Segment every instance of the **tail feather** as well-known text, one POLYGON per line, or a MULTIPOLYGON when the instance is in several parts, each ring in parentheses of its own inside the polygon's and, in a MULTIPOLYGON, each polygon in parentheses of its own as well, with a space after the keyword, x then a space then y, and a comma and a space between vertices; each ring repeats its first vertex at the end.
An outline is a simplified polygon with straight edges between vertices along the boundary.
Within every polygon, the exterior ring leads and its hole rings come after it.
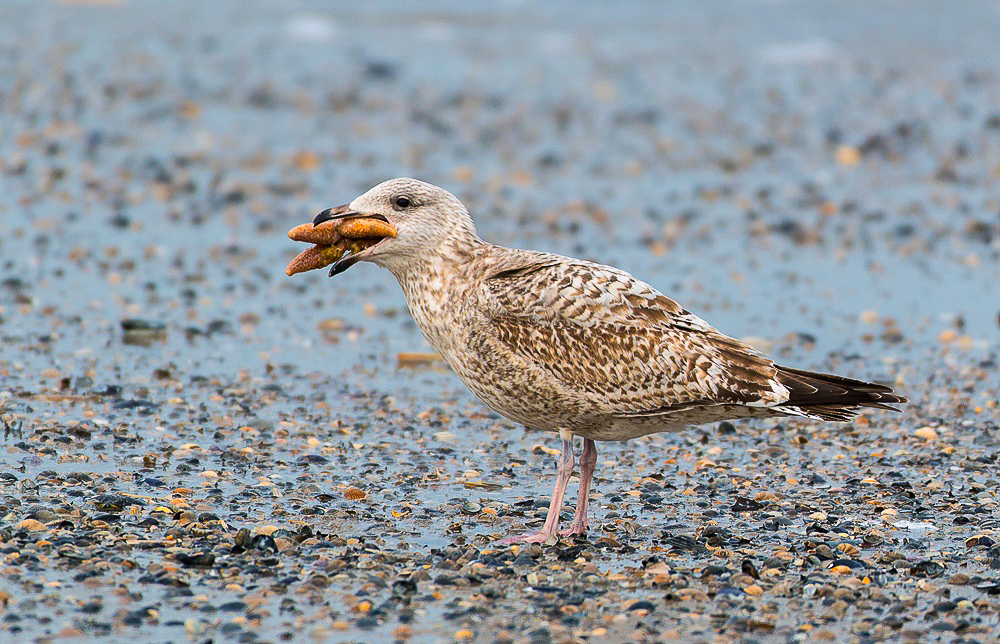
POLYGON ((826 374, 778 366, 777 380, 789 390, 789 400, 779 407, 787 409, 789 413, 825 420, 842 421, 850 420, 863 407, 897 411, 890 403, 903 403, 908 402, 907 398, 894 393, 890 387, 830 374, 826 374))

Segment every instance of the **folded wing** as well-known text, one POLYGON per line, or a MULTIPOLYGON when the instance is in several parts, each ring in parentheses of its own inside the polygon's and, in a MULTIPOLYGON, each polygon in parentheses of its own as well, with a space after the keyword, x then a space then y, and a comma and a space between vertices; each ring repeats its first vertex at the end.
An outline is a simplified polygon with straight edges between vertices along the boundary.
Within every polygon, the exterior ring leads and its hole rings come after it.
POLYGON ((906 401, 886 387, 845 378, 781 367, 742 342, 721 333, 650 286, 627 273, 611 267, 550 254, 521 251, 508 264, 497 269, 484 283, 490 306, 490 321, 498 338, 511 351, 544 370, 562 384, 620 417, 634 417, 678 414, 695 406, 734 405, 768 408, 775 412, 833 420, 847 420, 860 406, 885 407, 885 403, 906 401))

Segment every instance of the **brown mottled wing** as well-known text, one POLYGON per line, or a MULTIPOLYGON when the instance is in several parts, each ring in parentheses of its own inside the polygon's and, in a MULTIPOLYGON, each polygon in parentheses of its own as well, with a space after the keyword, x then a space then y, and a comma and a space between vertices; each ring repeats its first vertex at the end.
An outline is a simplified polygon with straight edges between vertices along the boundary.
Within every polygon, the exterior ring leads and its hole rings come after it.
POLYGON ((722 404, 775 405, 785 401, 784 389, 775 383, 775 365, 735 339, 727 337, 645 283, 615 268, 549 254, 521 252, 520 261, 493 273, 484 283, 490 299, 491 321, 496 337, 516 354, 542 368, 569 389, 581 393, 614 415, 635 416, 670 414, 695 406, 722 404))

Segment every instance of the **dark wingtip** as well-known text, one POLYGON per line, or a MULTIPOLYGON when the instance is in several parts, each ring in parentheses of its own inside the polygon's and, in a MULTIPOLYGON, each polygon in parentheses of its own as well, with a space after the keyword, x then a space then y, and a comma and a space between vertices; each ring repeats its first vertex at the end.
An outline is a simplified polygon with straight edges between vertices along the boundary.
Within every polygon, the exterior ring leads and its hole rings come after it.
POLYGON ((790 396, 787 404, 824 419, 839 420, 841 415, 852 416, 857 413, 860 406, 899 412, 889 404, 901 404, 909 401, 906 397, 896 394, 887 386, 834 375, 778 366, 778 380, 789 389, 790 396))

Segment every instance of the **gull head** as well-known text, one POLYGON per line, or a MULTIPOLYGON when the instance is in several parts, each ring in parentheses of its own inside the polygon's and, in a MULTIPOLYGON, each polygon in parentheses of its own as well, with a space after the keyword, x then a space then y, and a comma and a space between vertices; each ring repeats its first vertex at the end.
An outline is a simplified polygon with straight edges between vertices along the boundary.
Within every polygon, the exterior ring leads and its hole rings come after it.
POLYGON ((388 269, 398 276, 417 264, 436 254, 446 254, 450 250, 478 240, 474 224, 465 206, 453 195, 440 187, 411 178, 397 178, 380 183, 344 206, 323 211, 313 221, 314 225, 337 219, 365 217, 383 220, 395 229, 396 234, 356 253, 352 253, 337 261, 330 270, 331 276, 346 270, 359 261, 369 261, 388 269))

